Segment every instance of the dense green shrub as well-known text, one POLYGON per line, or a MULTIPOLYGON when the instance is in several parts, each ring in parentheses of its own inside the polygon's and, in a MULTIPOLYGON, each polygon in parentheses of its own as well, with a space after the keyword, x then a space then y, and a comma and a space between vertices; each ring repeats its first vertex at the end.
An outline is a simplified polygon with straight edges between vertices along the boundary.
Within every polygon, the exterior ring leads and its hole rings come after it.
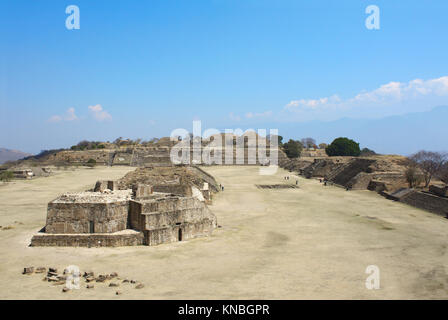
POLYGON ((341 137, 336 139, 325 149, 328 156, 359 156, 361 152, 360 148, 358 143, 348 138, 344 137, 341 137))
POLYGON ((91 159, 88 160, 86 164, 87 166, 92 168, 93 167, 97 164, 96 160, 91 158, 91 159))
POLYGON ((0 181, 7 182, 11 181, 14 177, 14 175, 12 171, 9 171, 8 170, 0 172, 0 181))
POLYGON ((301 143, 301 142, 290 139, 288 142, 283 144, 283 149, 286 154, 288 157, 289 158, 295 158, 299 157, 303 148, 303 146, 301 143))

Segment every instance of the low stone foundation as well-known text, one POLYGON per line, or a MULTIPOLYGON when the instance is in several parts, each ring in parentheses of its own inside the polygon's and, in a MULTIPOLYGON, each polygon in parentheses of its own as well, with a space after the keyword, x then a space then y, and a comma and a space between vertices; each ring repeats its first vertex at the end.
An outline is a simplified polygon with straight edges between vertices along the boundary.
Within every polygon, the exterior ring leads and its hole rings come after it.
POLYGON ((65 247, 69 246, 74 247, 108 247, 131 246, 144 245, 144 233, 133 230, 124 230, 119 232, 111 233, 78 234, 59 234, 39 233, 33 236, 30 246, 56 246, 65 247))
POLYGON ((429 193, 416 191, 408 194, 400 199, 400 201, 409 205, 431 212, 444 217, 448 217, 448 199, 446 198, 436 196, 429 193))
POLYGON ((442 197, 448 197, 448 186, 444 186, 430 185, 429 188, 429 192, 430 192, 435 195, 442 197))

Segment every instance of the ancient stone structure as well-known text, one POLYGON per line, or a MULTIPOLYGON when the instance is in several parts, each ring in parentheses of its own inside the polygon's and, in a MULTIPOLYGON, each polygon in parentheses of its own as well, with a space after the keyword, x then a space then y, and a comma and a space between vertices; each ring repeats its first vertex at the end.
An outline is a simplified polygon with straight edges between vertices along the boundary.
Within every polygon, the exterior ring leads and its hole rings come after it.
MULTIPOLYGON (((107 143, 105 149, 85 150, 66 150, 51 154, 40 160, 42 163, 53 164, 57 163, 68 164, 84 165, 91 159, 95 160, 97 165, 123 165, 139 167, 153 166, 152 167, 174 166, 170 156, 174 145, 180 141, 171 141, 169 137, 165 137, 150 145, 130 145, 126 147, 113 146, 107 143)), ((270 141, 265 138, 258 136, 255 132, 249 131, 240 136, 232 134, 222 134, 214 135, 212 139, 204 139, 199 143, 205 153, 215 154, 219 152, 221 156, 221 163, 211 163, 214 164, 226 164, 226 144, 231 150, 232 164, 249 165, 267 164, 259 158, 260 154, 265 154, 268 158, 270 151, 270 141), (216 139, 221 139, 219 146, 210 143, 216 139), (261 138, 265 141, 260 147, 257 143, 261 138), (237 157, 242 162, 237 164, 237 157)), ((200 163, 195 163, 193 155, 193 141, 190 141, 190 159, 189 164, 207 164, 204 160, 204 155, 202 155, 200 163)), ((318 154, 318 151, 313 151, 312 154, 318 154)))
POLYGON ((219 191, 219 186, 213 177, 201 169, 195 166, 176 166, 172 167, 153 167, 139 168, 127 174, 121 179, 119 181, 119 189, 128 189, 138 184, 142 184, 151 185, 155 192, 161 192, 184 196, 195 196, 196 191, 200 192, 205 200, 211 200, 211 193, 219 191))
POLYGON ((440 215, 444 217, 448 217, 448 199, 446 198, 437 196, 426 192, 419 191, 415 191, 409 193, 405 196, 400 199, 400 202, 402 202, 415 207, 440 215))
POLYGON ((123 190, 117 190, 118 183, 114 181, 97 181, 94 191, 64 194, 48 204, 46 227, 32 238, 31 246, 118 246, 141 245, 155 245, 210 235, 217 225, 216 217, 208 208, 205 203, 195 197, 175 195, 168 193, 153 192, 153 186, 138 184, 131 189, 123 190))
POLYGON ((301 157, 321 157, 325 158, 329 156, 326 153, 325 149, 316 149, 310 148, 308 149, 303 149, 301 153, 301 157))
POLYGON ((316 177, 325 179, 336 185, 351 189, 383 191, 384 190, 396 190, 403 186, 407 185, 404 174, 406 167, 403 162, 405 158, 397 156, 373 156, 371 157, 331 157, 309 158, 303 157, 286 161, 280 162, 280 166, 288 170, 297 172, 307 178, 311 178, 316 177))
POLYGON ((317 177, 326 179, 330 184, 343 187, 350 189, 366 190, 376 191, 388 199, 397 201, 446 217, 448 214, 448 187, 444 185, 431 185, 428 192, 406 188, 408 184, 405 178, 406 164, 406 158, 399 156, 370 156, 368 157, 317 157, 313 158, 307 157, 303 157, 295 159, 290 159, 280 158, 280 166, 288 170, 297 172, 307 178, 317 177))
POLYGON ((108 234, 104 233, 100 234, 55 234, 39 233, 33 236, 31 243, 31 246, 58 246, 62 247, 66 246, 81 247, 109 247, 130 246, 143 245, 143 233, 132 230, 126 230, 108 234))
POLYGON ((80 233, 112 233, 126 229, 128 214, 128 202, 131 198, 131 193, 128 189, 124 191, 116 191, 108 193, 96 192, 86 192, 65 194, 50 202, 48 205, 46 225, 45 229, 46 233, 57 234, 64 234, 69 233, 73 234, 80 233))
POLYGON ((443 197, 448 197, 448 186, 444 185, 446 186, 434 185, 430 185, 429 188, 429 192, 430 192, 435 195, 443 197))
POLYGON ((216 217, 210 211, 203 203, 192 197, 183 197, 165 194, 153 194, 141 191, 141 185, 137 189, 135 199, 130 201, 130 207, 129 220, 131 228, 140 231, 144 232, 144 244, 151 245, 186 240, 197 237, 210 235, 217 225, 216 217))
POLYGON ((14 178, 19 179, 32 179, 34 175, 33 170, 29 169, 19 168, 13 170, 14 178))
POLYGON ((392 193, 385 192, 381 192, 381 194, 390 200, 398 201, 412 206, 421 209, 431 212, 444 217, 448 217, 448 198, 435 195, 428 192, 407 188, 402 188, 392 193))
POLYGON ((372 177, 367 174, 372 173, 369 167, 376 161, 373 160, 359 158, 361 159, 355 159, 351 161, 346 164, 341 166, 335 170, 327 177, 329 181, 333 182, 335 184, 346 187, 349 187, 353 189, 366 189, 372 177))

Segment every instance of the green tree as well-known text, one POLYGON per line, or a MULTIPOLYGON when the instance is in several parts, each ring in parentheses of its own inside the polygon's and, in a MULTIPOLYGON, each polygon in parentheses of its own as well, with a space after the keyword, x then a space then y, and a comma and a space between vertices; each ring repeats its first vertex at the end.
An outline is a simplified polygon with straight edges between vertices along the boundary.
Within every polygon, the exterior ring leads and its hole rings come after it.
POLYGON ((11 181, 14 177, 14 175, 12 171, 9 171, 7 170, 0 173, 0 181, 7 182, 11 181))
POLYGON ((283 144, 283 147, 284 151, 288 157, 289 158, 295 158, 299 157, 303 148, 302 144, 298 141, 297 141, 290 139, 287 143, 283 144))
POLYGON ((93 168, 96 164, 97 163, 96 160, 91 158, 91 159, 88 160, 86 164, 88 167, 93 168))
POLYGON ((355 141, 345 137, 341 137, 336 139, 325 149, 328 156, 359 156, 361 152, 359 145, 359 143, 355 142, 355 141))

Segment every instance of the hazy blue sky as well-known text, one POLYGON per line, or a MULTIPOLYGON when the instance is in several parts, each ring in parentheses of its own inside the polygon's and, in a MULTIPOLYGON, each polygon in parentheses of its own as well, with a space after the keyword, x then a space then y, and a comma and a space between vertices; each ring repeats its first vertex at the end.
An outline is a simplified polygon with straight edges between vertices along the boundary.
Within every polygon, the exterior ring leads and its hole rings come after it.
MULTIPOLYGON (((68 147, 83 139, 96 140, 112 140, 120 136, 147 139, 156 136, 166 136, 177 127, 191 128, 192 119, 202 119, 203 127, 230 128, 257 128, 262 124, 274 125, 282 135, 282 126, 289 127, 286 137, 299 138, 308 135, 299 128, 304 122, 337 120, 341 118, 379 118, 429 110, 440 105, 448 105, 448 1, 354 0, 350 1, 294 0, 204 0, 98 1, 2 0, 0 5, 0 146, 34 152, 51 148, 68 147), (380 7, 380 30, 368 30, 365 25, 367 6, 372 4, 380 7), (80 30, 67 30, 65 9, 68 5, 77 5, 80 10, 80 30)), ((316 140, 335 138, 341 134, 336 131, 321 136, 313 131, 316 140)), ((428 146, 412 146, 399 152, 405 153, 428 146)), ((388 133, 377 133, 380 142, 388 133)), ((421 132, 408 132, 410 139, 421 132)))

